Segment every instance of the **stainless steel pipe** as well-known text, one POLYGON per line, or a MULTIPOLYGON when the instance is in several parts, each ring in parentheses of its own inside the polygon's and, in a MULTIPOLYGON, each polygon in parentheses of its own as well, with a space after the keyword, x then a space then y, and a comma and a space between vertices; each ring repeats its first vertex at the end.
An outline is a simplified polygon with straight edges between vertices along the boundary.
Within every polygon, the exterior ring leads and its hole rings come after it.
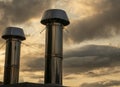
POLYGON ((4 84, 11 84, 18 83, 19 77, 19 69, 20 55, 20 51, 21 41, 24 40, 25 40, 25 36, 23 30, 21 28, 13 27, 7 27, 2 36, 2 38, 6 40, 6 49, 5 60, 4 75, 4 84))
POLYGON ((67 16, 65 12, 65 11, 58 9, 52 9, 48 10, 45 12, 41 21, 42 24, 46 25, 46 41, 45 56, 45 84, 58 84, 62 85, 62 67, 63 51, 63 27, 69 24, 69 21, 67 16))

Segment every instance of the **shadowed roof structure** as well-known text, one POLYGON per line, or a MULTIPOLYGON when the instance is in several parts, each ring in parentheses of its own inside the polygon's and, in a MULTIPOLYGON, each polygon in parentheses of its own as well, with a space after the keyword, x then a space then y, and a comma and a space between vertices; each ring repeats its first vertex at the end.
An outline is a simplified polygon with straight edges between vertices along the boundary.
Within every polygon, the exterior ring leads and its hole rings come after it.
POLYGON ((24 82, 26 83, 21 83, 13 84, 5 85, 1 85, 0 87, 65 87, 67 86, 63 86, 52 84, 40 84, 32 83, 24 82))

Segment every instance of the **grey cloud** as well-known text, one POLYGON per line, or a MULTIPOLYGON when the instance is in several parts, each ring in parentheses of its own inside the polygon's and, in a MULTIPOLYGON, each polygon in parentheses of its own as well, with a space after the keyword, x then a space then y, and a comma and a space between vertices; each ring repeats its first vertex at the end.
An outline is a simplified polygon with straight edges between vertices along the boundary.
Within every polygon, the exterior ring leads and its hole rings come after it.
POLYGON ((43 13, 43 11, 49 8, 51 8, 52 4, 53 6, 53 1, 55 0, 10 0, 12 1, 8 0, 9 1, 5 0, 5 1, 3 0, 1 1, 0 2, 0 34, 2 33, 5 28, 12 25, 21 24, 28 21, 33 18, 40 18, 42 13, 43 13))
MULTIPOLYGON (((63 61, 63 66, 64 72, 65 74, 76 73, 86 73, 84 74, 88 75, 86 74, 92 70, 97 69, 108 68, 109 70, 113 70, 114 66, 115 68, 120 66, 120 49, 115 47, 106 46, 94 45, 89 45, 84 47, 72 49, 68 51, 67 50, 64 54, 63 61)), ((27 55, 22 58, 22 62, 23 61, 25 62, 21 65, 24 65, 23 68, 21 66, 22 71, 44 71, 45 62, 44 57, 35 57, 35 55, 29 56, 31 55, 27 55)), ((101 73, 98 75, 105 75, 106 73, 106 72, 105 73, 101 73)), ((107 73, 110 74, 115 72, 110 72, 112 73, 107 73)), ((94 75, 96 74, 95 72, 94 75)))
POLYGON ((43 11, 44 10, 50 7, 51 7, 52 3, 53 0, 48 0, 50 1, 46 0, 19 0, 21 1, 17 0, 13 0, 10 2, 0 2, 0 10, 1 8, 4 14, 2 19, 4 19, 0 21, 2 21, 7 20, 5 21, 10 21, 14 23, 21 23, 26 21, 32 18, 39 17, 41 16, 41 14, 43 11))
POLYGON ((73 49, 75 50, 71 50, 65 53, 67 54, 64 54, 64 72, 69 74, 70 73, 81 73, 90 71, 95 69, 108 68, 112 69, 114 67, 119 67, 120 65, 120 49, 115 47, 104 46, 94 45, 90 45, 80 48, 75 49, 77 48, 73 49))
POLYGON ((103 57, 99 57, 95 56, 97 57, 91 56, 87 56, 89 57, 78 57, 76 58, 74 57, 67 59, 64 60, 64 72, 68 74, 73 73, 77 73, 75 74, 79 73, 77 74, 87 72, 95 69, 99 69, 103 68, 108 67, 110 68, 115 66, 116 65, 112 66, 111 65, 111 61, 109 64, 110 58, 103 57))
POLYGON ((92 56, 102 56, 100 57, 104 56, 102 57, 116 56, 114 57, 118 56, 119 58, 120 54, 120 48, 108 46, 106 45, 86 45, 82 47, 76 47, 78 48, 71 49, 67 51, 65 51, 64 56, 64 57, 68 58, 66 57, 77 57, 92 56))
POLYGON ((117 3, 120 3, 120 1, 118 0, 105 0, 105 2, 97 4, 92 4, 93 7, 95 7, 97 14, 96 14, 92 16, 90 16, 81 20, 78 20, 72 23, 71 24, 68 28, 69 32, 69 37, 66 36, 68 35, 65 35, 65 39, 66 41, 68 37, 69 38, 75 42, 79 43, 79 42, 87 40, 103 38, 107 38, 115 35, 120 34, 120 15, 119 17, 120 13, 120 5, 117 3))
POLYGON ((100 69, 99 73, 92 71, 85 72, 84 74, 90 77, 96 77, 103 76, 107 75, 120 73, 120 69, 119 71, 120 66, 119 68, 118 66, 116 71, 116 67, 114 68, 112 67, 112 71, 111 68, 104 69, 100 69))
POLYGON ((104 81, 92 83, 85 83, 79 86, 82 87, 107 87, 116 86, 120 86, 120 81, 113 80, 111 81, 104 81))
MULTIPOLYGON (((25 65, 22 67, 21 65, 21 70, 24 71, 32 71, 30 72, 34 71, 32 72, 37 71, 43 71, 44 69, 45 64, 43 63, 45 63, 43 58, 34 58, 32 55, 31 58, 28 60, 27 58, 25 61, 22 65, 25 65)), ((25 57, 26 57, 26 56, 25 55, 25 57)), ((23 58, 24 58, 24 57, 23 56, 23 58)))

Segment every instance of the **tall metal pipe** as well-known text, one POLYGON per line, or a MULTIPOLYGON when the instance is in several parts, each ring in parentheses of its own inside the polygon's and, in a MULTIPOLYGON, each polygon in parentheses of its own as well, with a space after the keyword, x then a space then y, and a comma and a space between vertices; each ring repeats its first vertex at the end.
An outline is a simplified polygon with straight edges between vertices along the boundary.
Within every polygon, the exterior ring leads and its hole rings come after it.
POLYGON ((58 9, 49 9, 51 10, 47 10, 44 14, 41 21, 42 24, 46 25, 46 41, 45 56, 45 81, 43 81, 47 84, 58 84, 62 85, 62 67, 63 51, 63 27, 69 24, 70 23, 66 14, 65 11, 58 9))
POLYGON ((5 60, 4 75, 4 84, 11 84, 18 83, 19 77, 19 67, 20 55, 20 51, 21 41, 24 40, 25 40, 25 36, 23 30, 21 28, 13 27, 7 27, 2 36, 2 38, 6 40, 6 49, 5 60))

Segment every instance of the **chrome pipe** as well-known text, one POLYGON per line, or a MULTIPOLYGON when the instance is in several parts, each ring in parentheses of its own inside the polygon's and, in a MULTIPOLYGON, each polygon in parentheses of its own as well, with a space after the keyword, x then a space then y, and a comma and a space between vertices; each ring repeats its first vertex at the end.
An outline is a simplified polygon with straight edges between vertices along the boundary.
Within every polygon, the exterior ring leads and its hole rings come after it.
POLYGON ((45 60, 45 64, 46 62, 45 68, 46 66, 45 71, 45 83, 61 84, 62 84, 62 61, 61 63, 63 56, 62 49, 63 51, 62 42, 63 26, 62 24, 58 23, 52 23, 47 25, 46 34, 46 45, 45 60))
POLYGON ((45 84, 58 84, 62 85, 62 67, 63 51, 63 27, 69 24, 69 21, 65 12, 65 11, 58 9, 52 9, 48 10, 45 12, 41 21, 42 24, 46 25, 46 40, 45 55, 45 82, 44 80, 45 84))
POLYGON ((20 57, 20 53, 21 41, 24 40, 25 40, 25 38, 23 30, 19 28, 13 27, 8 27, 5 31, 3 35, 2 34, 2 38, 6 40, 6 49, 5 60, 4 75, 4 85, 9 84, 11 84, 18 83, 19 77, 19 73, 20 57))

